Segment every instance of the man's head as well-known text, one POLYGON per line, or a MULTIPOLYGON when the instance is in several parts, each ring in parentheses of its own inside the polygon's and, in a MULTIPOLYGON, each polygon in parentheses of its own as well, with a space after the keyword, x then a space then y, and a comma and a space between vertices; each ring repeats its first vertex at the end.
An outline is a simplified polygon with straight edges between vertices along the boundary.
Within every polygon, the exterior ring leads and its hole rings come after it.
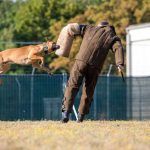
POLYGON ((105 20, 103 20, 97 25, 100 26, 105 26, 109 25, 109 22, 105 20))

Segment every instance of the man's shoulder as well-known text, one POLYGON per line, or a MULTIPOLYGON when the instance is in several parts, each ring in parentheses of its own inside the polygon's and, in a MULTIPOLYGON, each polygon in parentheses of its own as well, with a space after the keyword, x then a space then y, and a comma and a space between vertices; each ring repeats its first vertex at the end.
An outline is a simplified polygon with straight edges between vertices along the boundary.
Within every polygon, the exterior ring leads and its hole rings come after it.
POLYGON ((95 28, 97 26, 90 24, 88 24, 87 23, 86 28, 95 28))
POLYGON ((107 28, 107 30, 116 34, 115 27, 111 25, 109 25, 105 28, 107 28))

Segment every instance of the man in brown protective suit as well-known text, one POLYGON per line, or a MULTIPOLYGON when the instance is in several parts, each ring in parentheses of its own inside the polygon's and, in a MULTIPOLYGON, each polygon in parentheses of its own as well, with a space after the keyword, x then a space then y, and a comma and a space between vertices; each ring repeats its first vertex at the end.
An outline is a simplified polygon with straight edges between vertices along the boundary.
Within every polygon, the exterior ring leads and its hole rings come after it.
POLYGON ((116 64, 120 72, 123 68, 124 64, 124 54, 123 49, 120 38, 117 36, 114 27, 109 25, 110 24, 106 21, 102 21, 98 26, 88 25, 79 25, 80 27, 80 34, 83 38, 80 48, 80 49, 75 59, 75 62, 71 71, 70 75, 64 95, 62 106, 62 122, 66 124, 69 120, 69 116, 72 110, 73 104, 74 104, 74 100, 84 79, 86 79, 84 81, 81 98, 78 111, 78 122, 82 122, 84 118, 85 115, 89 113, 90 106, 92 101, 93 97, 94 90, 97 82, 98 76, 102 69, 103 65, 110 48, 114 52, 115 56, 116 64))

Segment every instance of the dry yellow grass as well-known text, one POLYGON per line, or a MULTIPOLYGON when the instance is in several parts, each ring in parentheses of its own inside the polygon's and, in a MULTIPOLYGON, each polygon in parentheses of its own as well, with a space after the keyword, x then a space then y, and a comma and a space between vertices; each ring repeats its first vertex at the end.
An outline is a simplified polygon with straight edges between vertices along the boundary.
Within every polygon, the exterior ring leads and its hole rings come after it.
POLYGON ((0 122, 0 150, 150 150, 150 121, 144 121, 140 122, 136 121, 86 121, 83 123, 70 122, 67 124, 61 124, 60 122, 48 121, 38 121, 34 122, 28 121, 19 121, 15 122, 0 122))

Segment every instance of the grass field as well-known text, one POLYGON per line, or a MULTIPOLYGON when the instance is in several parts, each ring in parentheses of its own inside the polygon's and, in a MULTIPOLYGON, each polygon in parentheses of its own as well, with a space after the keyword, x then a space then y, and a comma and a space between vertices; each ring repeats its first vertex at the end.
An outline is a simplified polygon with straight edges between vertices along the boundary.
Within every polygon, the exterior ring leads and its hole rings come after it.
POLYGON ((86 121, 83 123, 70 122, 67 124, 61 124, 60 122, 48 121, 38 121, 34 122, 28 121, 19 121, 15 122, 0 122, 0 150, 150 150, 150 121, 141 121, 143 122, 134 121, 86 121))

